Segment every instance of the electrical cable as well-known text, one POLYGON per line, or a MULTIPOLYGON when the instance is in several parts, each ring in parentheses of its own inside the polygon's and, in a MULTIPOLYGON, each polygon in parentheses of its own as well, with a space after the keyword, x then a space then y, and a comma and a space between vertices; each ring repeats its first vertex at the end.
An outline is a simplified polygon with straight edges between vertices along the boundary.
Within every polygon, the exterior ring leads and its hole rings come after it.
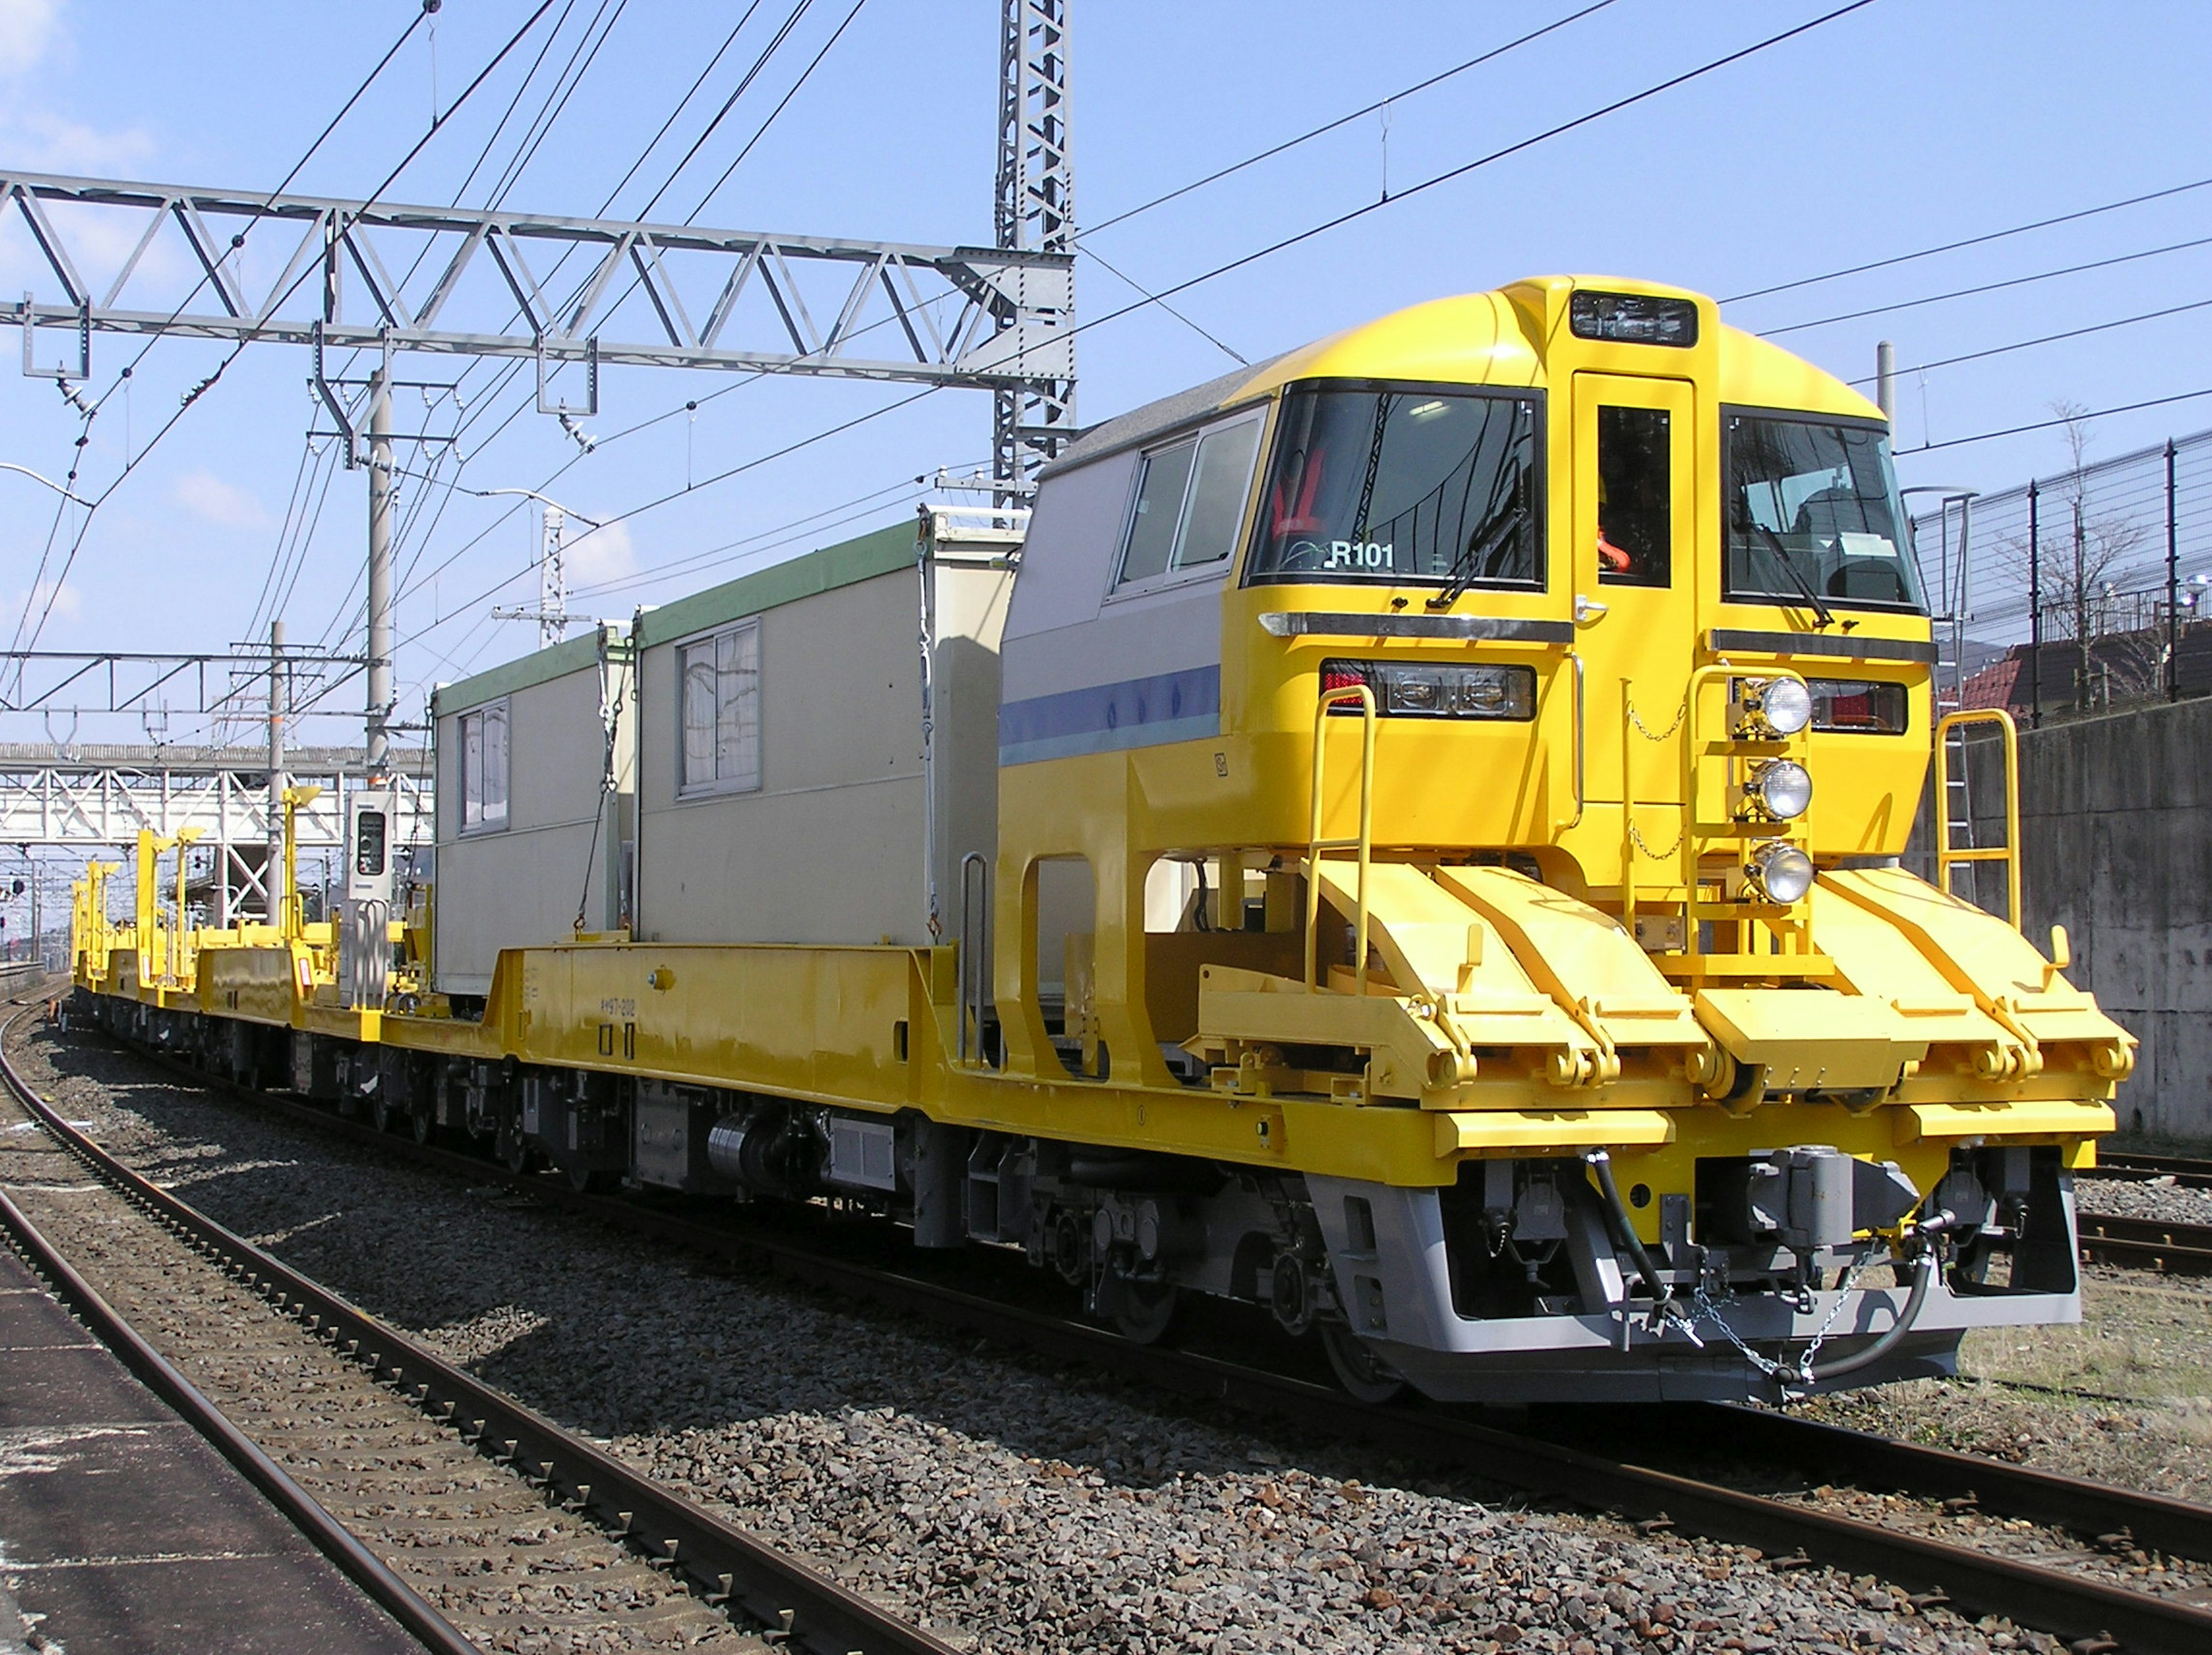
POLYGON ((1819 319, 1759 331, 1761 338, 1774 338, 1783 335, 2016 287, 2084 272, 2109 268, 2150 258, 2212 245, 2212 236, 2206 236, 2081 264, 1870 307, 1819 319))
MULTIPOLYGON (((2212 307, 2212 298, 2172 307, 1925 362, 1893 370, 1899 374, 1922 373, 2051 344, 2064 341, 2212 307)), ((1856 387, 1876 383, 1879 376, 1869 375, 1846 382, 1856 387)))
POLYGON ((800 0, 737 83, 719 110, 635 216, 645 220, 731 112, 739 99, 752 85, 811 7, 815 0, 800 0))
POLYGON ((784 95, 684 220, 685 224, 693 223, 805 84, 862 9, 867 0, 854 0, 854 5, 784 95))
POLYGON ((1370 213, 1462 177, 1808 33, 1874 3, 1874 0, 1852 0, 1809 20, 1462 164, 1431 176, 1385 199, 1364 204, 1165 288, 1156 295, 1121 307, 1066 331, 1072 335, 1098 327, 1353 222, 1370 213))
POLYGON ((1552 33, 1614 3, 1614 0, 1600 0, 1453 67, 1433 75, 1370 103, 1105 219, 1077 233, 1078 242, 1359 119, 1552 33))
MULTIPOLYGON (((291 167, 270 192, 264 207, 273 202, 298 175, 368 90, 429 15, 431 9, 426 3, 291 167)), ((63 575, 57 579, 37 622, 26 641, 23 630, 29 621, 31 605, 38 601, 39 586, 47 566, 54 536, 51 535, 26 596, 25 606, 11 638, 11 649, 20 643, 26 649, 34 647, 38 636, 49 615, 73 558, 98 505, 95 502, 69 552, 63 575)), ((212 277, 212 271, 204 271, 179 302, 167 325, 146 342, 113 381, 86 412, 76 447, 81 456, 91 423, 118 387, 127 386, 136 371, 182 314, 185 307, 212 277)), ((254 225, 250 223, 245 231, 234 234, 229 246, 234 252, 241 247, 254 225)), ((126 465, 116 482, 133 470, 144 451, 135 456, 126 455, 126 465)), ((69 485, 74 486, 76 472, 73 465, 69 476, 69 485)), ((55 526, 58 531, 61 517, 58 512, 55 526)))
MULTIPOLYGON (((100 504, 111 496, 202 396, 215 386, 250 343, 241 339, 206 378, 184 397, 179 407, 92 502, 64 559, 62 570, 23 648, 33 648, 100 504)), ((556 0, 544 0, 446 112, 448 119, 471 97, 553 4, 556 0)), ((442 126, 426 131, 366 199, 378 199, 413 161, 442 126)), ((311 264, 269 307, 272 310, 292 295, 315 271, 311 264)), ((241 235, 233 237, 234 248, 244 239, 241 235)))
POLYGON ((607 203, 603 204, 599 215, 604 216, 607 207, 641 168, 728 51, 761 3, 761 0, 750 0, 736 24, 654 135, 608 195, 607 203))
POLYGON ((1250 366, 1249 360, 1182 312, 1162 300, 1092 249, 1084 248, 1084 254, 1126 285, 1152 302, 1242 366, 1250 366))
POLYGON ((1717 301, 1723 304, 1733 304, 1974 246, 2212 186, 2212 177, 1929 247, 1749 291, 1717 301))
POLYGON ((1957 447, 2196 399, 2212 395, 2212 386, 2203 389, 2136 402, 2108 408, 2071 413, 2038 422, 1896 450, 1899 457, 1957 447))
MULTIPOLYGON (((866 0, 856 0, 856 3, 790 88, 763 122, 745 147, 717 181, 715 185, 692 210, 684 222, 689 223, 694 221, 710 199, 714 190, 718 190, 733 172, 736 167, 791 101, 826 56, 828 52, 857 15, 866 0)), ((725 386, 704 398, 690 399, 683 409, 672 409, 632 426, 610 438, 601 440, 602 443, 611 441, 658 423, 680 411, 694 411, 701 403, 714 400, 762 378, 768 377, 764 373, 749 375, 732 385, 725 386)), ((757 78, 758 72, 783 39, 788 35, 792 25, 806 8, 803 4, 786 21, 767 49, 757 57, 751 69, 748 70, 737 90, 732 93, 715 118, 716 122, 720 121, 733 105, 739 94, 757 78)), ((451 565, 455 559, 478 543, 487 535, 522 508, 520 502, 500 514, 490 526, 467 542, 453 554, 432 569, 424 578, 434 578, 451 565)), ((483 447, 512 425, 526 407, 527 404, 519 404, 493 430, 477 447, 477 452, 481 454, 483 447)), ((496 397, 507 383, 511 383, 514 376, 520 372, 519 364, 510 364, 505 374, 484 395, 477 399, 477 408, 482 408, 488 399, 496 397)), ((684 161, 678 161, 677 168, 670 173, 666 179, 647 204, 644 210, 648 211, 675 180, 682 167, 696 151, 699 145, 695 143, 691 151, 688 152, 684 161)), ((538 486, 542 489, 548 487, 582 456, 573 456, 538 486)), ((614 196, 635 172, 636 167, 633 167, 631 170, 602 204, 599 213, 604 214, 611 204, 614 196)), ((409 581, 403 580, 397 589, 395 597, 404 595, 412 583, 409 581)), ((636 283, 634 278, 631 285, 616 302, 617 307, 635 289, 636 283)), ((459 429, 465 429, 475 417, 472 411, 471 418, 464 421, 459 429)), ((557 262, 552 272, 549 272, 548 282, 561 266, 557 262)), ((744 17, 751 16, 753 8, 749 7, 744 17)), ((645 156, 641 155, 638 164, 641 165, 645 156)), ((649 155, 652 145, 648 144, 646 154, 649 155)), ((684 101, 688 101, 690 94, 687 93, 684 101)), ((702 133, 701 142, 703 142, 706 135, 702 133)), ((659 142, 657 134, 653 143, 659 142)), ((662 131, 667 130, 665 123, 662 131)), ((744 19, 740 18, 740 27, 744 19)), ((564 253, 562 262, 567 259, 564 253)))

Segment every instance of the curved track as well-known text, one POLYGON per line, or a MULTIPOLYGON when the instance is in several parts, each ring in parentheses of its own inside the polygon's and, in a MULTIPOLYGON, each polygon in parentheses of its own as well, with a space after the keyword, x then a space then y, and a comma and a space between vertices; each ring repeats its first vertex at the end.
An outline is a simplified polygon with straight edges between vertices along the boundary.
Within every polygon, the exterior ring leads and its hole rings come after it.
MULTIPOLYGON (((117 1162, 45 1104, 0 1048, 0 1083, 52 1138, 113 1194, 179 1244, 159 1267, 180 1279, 197 1270, 240 1281, 299 1326, 300 1337, 332 1348, 383 1388, 400 1395, 530 1488, 534 1504, 557 1506, 686 1581, 698 1597, 726 1611, 744 1629, 764 1629, 756 1649, 772 1642, 824 1655, 950 1655, 951 1646, 820 1575, 803 1563, 714 1516, 488 1386, 274 1258, 117 1162)), ((409 1602, 420 1612, 402 1621, 433 1647, 459 1655, 473 1647, 296 1487, 303 1510, 320 1518, 316 1539, 398 1615, 409 1602)), ((39 1240, 50 1269, 82 1303, 102 1310, 118 1338, 143 1348, 140 1360, 168 1366, 147 1342, 136 1336, 49 1244, 39 1240)), ((202 1396, 198 1404, 241 1463, 257 1463, 269 1489, 291 1480, 202 1396)), ((0 1196, 0 1214, 14 1229, 21 1218, 0 1196)))
MULTIPOLYGON (((1874 1575, 1972 1615, 2000 1615, 2076 1640, 2114 1639, 2121 1649, 2157 1655, 2198 1655, 2212 1646, 2212 1610, 1788 1500, 1741 1491, 1521 1432, 1501 1430, 1440 1407, 1363 1406, 1324 1384, 1190 1351, 1136 1345, 1091 1325, 732 1224, 714 1223, 648 1202, 576 1192, 552 1175, 513 1173, 480 1157, 387 1135, 307 1103, 214 1079, 161 1054, 145 1054, 202 1087, 229 1093, 321 1129, 477 1183, 494 1182, 607 1225, 729 1261, 750 1264, 1021 1348, 1121 1374, 1177 1394, 1221 1401, 1267 1420, 1360 1440, 1418 1463, 1450 1463, 1503 1484, 1783 1555, 1874 1575)), ((2212 1508, 1744 1409, 1659 1409, 1662 1422, 1633 1435, 1642 1447, 1717 1439, 1751 1446, 1756 1457, 1836 1471, 1838 1481, 1893 1488, 2067 1529, 2112 1548, 2122 1542, 2212 1561, 2212 1508)))

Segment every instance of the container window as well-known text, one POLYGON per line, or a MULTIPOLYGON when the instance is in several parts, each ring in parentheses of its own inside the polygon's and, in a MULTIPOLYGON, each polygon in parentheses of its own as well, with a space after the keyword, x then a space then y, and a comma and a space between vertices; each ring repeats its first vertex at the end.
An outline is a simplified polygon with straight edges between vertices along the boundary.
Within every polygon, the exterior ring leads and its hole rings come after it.
POLYGON ((759 629, 757 621, 749 621, 679 647, 681 766, 678 791, 685 795, 709 792, 755 790, 760 786, 759 629))
POLYGON ((503 830, 508 822, 508 709, 502 701, 460 715, 462 831, 465 833, 503 830))
POLYGON ((1663 410, 1601 405, 1597 409, 1597 463, 1599 493, 1598 573, 1601 582, 1651 587, 1667 587, 1671 580, 1671 475, 1669 415, 1663 410))

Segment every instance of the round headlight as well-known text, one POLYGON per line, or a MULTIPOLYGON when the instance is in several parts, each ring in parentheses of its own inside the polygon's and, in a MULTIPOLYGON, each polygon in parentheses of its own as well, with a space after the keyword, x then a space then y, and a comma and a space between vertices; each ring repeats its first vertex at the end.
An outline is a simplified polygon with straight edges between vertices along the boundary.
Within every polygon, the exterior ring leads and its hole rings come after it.
POLYGON ((1749 792, 1756 797, 1767 816, 1777 820, 1790 820, 1802 814, 1809 806, 1812 793, 1812 781, 1805 767, 1791 760, 1783 759, 1763 764, 1753 774, 1747 784, 1749 792))
POLYGON ((1755 848, 1745 873, 1751 884, 1770 900, 1783 904, 1795 904, 1807 894, 1814 880, 1815 870, 1812 860, 1803 850, 1779 841, 1770 841, 1755 848))
POLYGON ((1776 735, 1789 736, 1803 730, 1812 719, 1813 709, 1810 693, 1802 679, 1780 678, 1767 682, 1760 697, 1760 714, 1766 725, 1776 735))

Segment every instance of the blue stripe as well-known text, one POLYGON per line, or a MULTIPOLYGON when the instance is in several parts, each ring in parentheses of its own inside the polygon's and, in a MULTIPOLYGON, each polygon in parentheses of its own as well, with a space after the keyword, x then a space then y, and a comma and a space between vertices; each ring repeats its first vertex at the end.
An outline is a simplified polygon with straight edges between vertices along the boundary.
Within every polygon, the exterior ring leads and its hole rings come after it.
POLYGON ((1008 765, 1076 755, 1121 750, 1213 737, 1219 733, 1220 674, 1218 664, 1005 703, 1000 715, 1000 763, 1008 765))

